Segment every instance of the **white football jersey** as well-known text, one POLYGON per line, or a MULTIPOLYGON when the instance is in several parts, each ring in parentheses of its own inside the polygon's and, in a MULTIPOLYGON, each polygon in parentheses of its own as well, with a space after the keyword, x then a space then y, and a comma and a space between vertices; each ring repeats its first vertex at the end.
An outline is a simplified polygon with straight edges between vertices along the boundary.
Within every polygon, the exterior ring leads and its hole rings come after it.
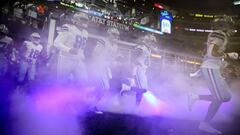
POLYGON ((201 66, 201 67, 206 68, 221 69, 219 68, 224 67, 225 63, 224 60, 224 56, 213 56, 213 51, 217 51, 222 52, 225 50, 225 47, 228 41, 226 34, 224 32, 220 31, 216 30, 218 31, 216 31, 209 33, 207 43, 207 51, 205 55, 205 57, 201 66), (220 50, 214 50, 215 47, 219 49, 220 50))
POLYGON ((148 66, 148 64, 146 64, 146 63, 148 59, 151 55, 151 50, 147 47, 144 45, 139 45, 135 48, 137 52, 138 53, 136 58, 135 59, 137 63, 143 66, 148 66))
POLYGON ((116 43, 112 43, 108 40, 104 40, 106 41, 105 43, 103 40, 99 40, 97 43, 97 44, 93 51, 92 55, 93 61, 95 61, 97 63, 99 62, 103 64, 104 63, 108 65, 112 62, 113 62, 116 56, 117 56, 118 50, 118 45, 116 43))
POLYGON ((84 58, 83 51, 84 48, 86 44, 88 37, 88 33, 87 31, 83 29, 84 30, 79 30, 76 26, 68 24, 64 24, 62 27, 63 30, 59 31, 58 35, 55 40, 54 42, 54 46, 60 50, 60 54, 63 55, 68 56, 72 58, 84 58), (78 55, 71 54, 70 55, 69 50, 73 48, 79 49, 79 51, 78 55))
POLYGON ((207 46, 207 52, 205 56, 204 57, 203 63, 202 63, 201 67, 203 68, 207 68, 220 69, 223 65, 224 67, 224 56, 216 57, 212 55, 213 50, 214 46, 214 44, 211 44, 207 46))
POLYGON ((27 48, 26 49, 24 56, 25 59, 32 64, 35 64, 37 60, 37 59, 41 52, 43 48, 44 47, 40 44, 36 45, 29 41, 24 41, 23 45, 27 48))

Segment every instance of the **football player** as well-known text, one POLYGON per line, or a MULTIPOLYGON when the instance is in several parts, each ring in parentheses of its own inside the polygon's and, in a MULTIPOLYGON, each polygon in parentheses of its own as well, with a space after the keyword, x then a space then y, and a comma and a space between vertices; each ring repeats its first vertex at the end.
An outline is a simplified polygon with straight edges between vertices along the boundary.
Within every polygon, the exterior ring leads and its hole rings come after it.
POLYGON ((1 24, 0 25, 0 78, 4 77, 5 76, 8 69, 8 65, 9 55, 11 53, 11 49, 13 44, 13 42, 12 38, 11 38, 7 36, 8 32, 9 32, 7 27, 5 26, 7 25, 1 24))
POLYGON ((109 28, 107 32, 107 36, 108 35, 105 41, 101 40, 98 41, 97 44, 93 50, 92 55, 91 63, 92 63, 91 67, 97 67, 97 71, 96 68, 92 69, 93 75, 95 79, 99 82, 103 82, 101 84, 101 89, 108 90, 109 90, 109 81, 112 77, 111 68, 110 68, 115 59, 115 56, 117 56, 117 51, 118 47, 116 43, 116 40, 118 40, 120 32, 115 28, 109 28))
POLYGON ((43 47, 40 43, 40 37, 39 33, 35 32, 33 32, 30 36, 31 41, 25 41, 24 40, 23 45, 21 48, 21 52, 20 52, 21 57, 19 71, 18 80, 19 86, 22 85, 25 79, 26 73, 28 76, 28 81, 33 81, 35 80, 36 70, 36 64, 39 57, 42 51, 43 47))
MULTIPOLYGON (((99 102, 104 95, 105 93, 109 92, 110 86, 110 79, 112 79, 112 68, 111 70, 112 65, 115 61, 115 59, 118 54, 118 48, 117 41, 119 38, 120 33, 119 32, 116 28, 109 28, 107 31, 107 37, 103 40, 98 40, 96 45, 92 52, 92 55, 89 66, 89 72, 91 80, 92 83, 95 88, 96 92, 96 101, 95 105, 99 102)), ((95 108, 94 112, 95 111, 97 113, 102 113, 95 108)))
POLYGON ((130 85, 123 84, 121 92, 121 96, 124 92, 131 91, 137 92, 136 93, 136 104, 139 105, 141 101, 142 97, 142 94, 146 92, 148 89, 148 82, 146 74, 146 72, 148 68, 151 64, 151 60, 150 59, 152 50, 153 51, 157 51, 156 42, 156 38, 155 36, 151 34, 148 34, 141 38, 140 39, 140 44, 135 47, 134 53, 135 55, 133 56, 132 65, 133 63, 131 74, 131 76, 133 77, 129 78, 130 85))
POLYGON ((194 73, 189 76, 197 76, 202 75, 206 81, 208 85, 211 94, 209 95, 200 95, 190 94, 189 97, 189 109, 191 109, 193 104, 198 100, 206 100, 211 102, 206 115, 204 121, 200 122, 199 129, 207 132, 217 134, 221 134, 221 132, 211 126, 209 123, 213 118, 222 104, 222 103, 230 101, 231 97, 230 91, 228 86, 225 80, 222 76, 220 70, 220 69, 225 67, 227 63, 223 60, 228 58, 233 59, 239 59, 238 53, 233 52, 229 53, 224 53, 228 40, 227 34, 221 30, 217 30, 212 32, 208 35, 207 44, 207 51, 206 53, 200 70, 199 70, 195 73, 194 73))
POLYGON ((87 14, 82 13, 76 13, 75 15, 74 13, 72 20, 72 24, 64 24, 59 31, 57 36, 54 42, 54 46, 59 50, 59 55, 57 65, 57 77, 60 82, 67 82, 73 76, 72 80, 76 81, 78 83, 84 84, 86 81, 88 77, 86 67, 84 61, 84 48, 85 48, 88 37, 88 33, 86 29, 87 28, 89 19, 87 14))

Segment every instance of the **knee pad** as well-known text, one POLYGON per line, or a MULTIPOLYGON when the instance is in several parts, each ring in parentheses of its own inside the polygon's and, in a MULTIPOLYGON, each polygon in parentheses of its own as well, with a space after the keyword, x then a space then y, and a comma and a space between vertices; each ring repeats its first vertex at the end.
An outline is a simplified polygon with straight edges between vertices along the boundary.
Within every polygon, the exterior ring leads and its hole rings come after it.
POLYGON ((215 97, 214 100, 218 102, 222 102, 220 103, 224 102, 227 102, 231 100, 231 95, 223 95, 219 97, 215 97))

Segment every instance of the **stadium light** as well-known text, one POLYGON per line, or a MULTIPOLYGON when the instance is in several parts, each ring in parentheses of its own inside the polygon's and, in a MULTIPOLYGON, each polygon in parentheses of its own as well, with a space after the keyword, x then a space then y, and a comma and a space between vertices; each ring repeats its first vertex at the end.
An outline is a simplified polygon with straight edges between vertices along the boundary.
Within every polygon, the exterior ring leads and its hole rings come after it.
POLYGON ((235 5, 240 5, 240 0, 237 0, 232 3, 235 5))
POLYGON ((165 9, 164 6, 160 5, 159 3, 155 3, 154 6, 160 9, 165 9))

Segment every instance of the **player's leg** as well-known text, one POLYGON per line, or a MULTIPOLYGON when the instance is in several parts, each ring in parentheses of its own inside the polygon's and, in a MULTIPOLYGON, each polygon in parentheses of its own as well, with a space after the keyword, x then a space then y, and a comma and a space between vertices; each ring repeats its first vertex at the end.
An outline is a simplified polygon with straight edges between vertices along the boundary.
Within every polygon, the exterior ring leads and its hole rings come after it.
POLYGON ((94 109, 94 112, 99 114, 104 113, 97 108, 97 107, 99 103, 106 93, 109 92, 110 87, 109 80, 109 71, 105 68, 107 67, 99 67, 95 75, 94 80, 94 86, 96 90, 94 91, 96 92, 95 95, 95 103, 94 103, 95 105, 93 109, 94 109))
POLYGON ((212 102, 214 99, 215 98, 211 95, 198 95, 194 93, 189 93, 188 96, 188 107, 189 111, 192 111, 193 106, 195 103, 195 102, 199 100, 210 101, 212 102))
POLYGON ((28 78, 28 82, 26 88, 28 91, 31 91, 32 87, 33 88, 35 81, 34 83, 36 76, 35 78, 36 74, 36 65, 35 64, 31 64, 31 66, 30 64, 27 72, 28 78))
POLYGON ((58 61, 57 64, 57 80, 61 83, 66 83, 69 79, 71 73, 71 69, 73 68, 75 64, 74 65, 74 61, 69 58, 65 56, 59 55, 58 61))
POLYGON ((138 86, 136 84, 136 80, 135 78, 137 77, 135 77, 137 73, 137 65, 135 64, 133 64, 129 70, 129 71, 126 70, 125 72, 129 72, 129 76, 125 79, 128 80, 124 83, 123 83, 121 88, 120 95, 123 96, 123 95, 133 91, 131 91, 131 88, 134 87, 138 86))
POLYGON ((136 75, 135 78, 136 83, 138 87, 144 89, 148 89, 148 82, 146 74, 146 68, 144 67, 140 67, 140 65, 137 69, 136 75))
POLYGON ((94 84, 97 90, 97 101, 98 103, 101 99, 110 88, 109 80, 108 71, 104 69, 106 68, 100 68, 99 72, 98 70, 98 75, 96 76, 94 84))
POLYGON ((28 62, 23 60, 20 62, 19 68, 17 80, 17 85, 16 90, 20 92, 24 92, 23 91, 24 87, 23 89, 25 77, 27 73, 29 66, 28 62))
MULTIPOLYGON (((227 85, 225 81, 221 75, 220 71, 217 69, 203 69, 204 77, 207 82, 209 89, 211 93, 211 96, 207 96, 201 95, 201 99, 209 100, 213 102, 213 106, 215 105, 216 107, 212 107, 217 109, 210 109, 213 110, 217 111, 218 110, 217 108, 218 104, 221 104, 222 102, 226 102, 230 100, 231 99, 231 95, 229 91, 229 87, 227 85)), ((215 112, 211 111, 209 112, 211 112, 215 114, 215 112)), ((211 115, 213 114, 208 114, 211 115)), ((210 116, 209 118, 211 118, 210 116)))
POLYGON ((83 87, 87 87, 88 85, 88 74, 86 66, 84 62, 83 61, 79 61, 76 65, 74 69, 74 75, 73 73, 74 77, 75 80, 73 81, 75 82, 82 87, 83 85, 83 87))
POLYGON ((212 120, 218 110, 218 109, 223 102, 227 102, 230 101, 231 97, 230 91, 228 86, 224 79, 221 75, 220 70, 214 69, 208 69, 208 74, 210 77, 211 81, 211 85, 212 87, 210 89, 211 93, 213 96, 212 101, 213 101, 209 108, 209 113, 206 113, 210 115, 209 116, 207 115, 205 119, 205 121, 209 121, 212 120))
POLYGON ((28 80, 32 82, 33 81, 35 80, 36 70, 36 65, 34 64, 30 65, 29 64, 28 76, 28 80))
POLYGON ((102 86, 103 90, 107 91, 107 89, 108 91, 110 87, 109 80, 110 80, 109 76, 110 72, 108 68, 107 69, 106 68, 104 72, 103 70, 103 73, 101 77, 102 86))
POLYGON ((222 76, 220 70, 213 70, 214 79, 215 77, 216 79, 216 85, 218 89, 217 90, 220 96, 219 96, 220 98, 218 99, 222 102, 226 102, 230 101, 232 96, 231 97, 230 89, 224 78, 222 76))
POLYGON ((138 67, 136 72, 135 81, 138 89, 134 90, 136 91, 136 103, 138 106, 141 102, 143 94, 144 93, 147 91, 148 87, 147 77, 146 74, 146 68, 142 67, 138 67))
POLYGON ((221 131, 220 131, 216 129, 210 125, 210 121, 213 119, 220 107, 222 103, 223 102, 217 101, 219 100, 215 100, 211 102, 208 108, 207 114, 206 115, 203 121, 201 123, 200 121, 199 128, 199 129, 207 132, 212 133, 221 134, 221 131))
POLYGON ((219 70, 217 69, 210 69, 204 68, 206 69, 202 69, 203 75, 209 87, 209 89, 212 95, 212 101, 209 107, 206 115, 204 121, 200 123, 199 128, 199 129, 212 133, 216 133, 220 134, 221 132, 215 129, 211 126, 210 126, 209 122, 213 119, 220 107, 223 102, 226 101, 230 100, 230 93, 227 92, 227 85, 222 83, 225 81, 223 79, 219 70))
POLYGON ((189 93, 188 96, 188 107, 191 112, 193 106, 197 100, 211 101, 211 102, 215 100, 217 95, 215 94, 217 93, 211 90, 214 90, 214 88, 211 82, 211 79, 208 72, 209 69, 205 68, 200 69, 202 70, 198 70, 198 72, 202 72, 201 73, 205 79, 207 83, 209 90, 210 88, 211 95, 198 95, 193 93, 189 93))
POLYGON ((25 61, 21 61, 20 64, 19 68, 18 81, 19 84, 23 83, 27 72, 28 70, 28 66, 29 68, 28 62, 25 61))

